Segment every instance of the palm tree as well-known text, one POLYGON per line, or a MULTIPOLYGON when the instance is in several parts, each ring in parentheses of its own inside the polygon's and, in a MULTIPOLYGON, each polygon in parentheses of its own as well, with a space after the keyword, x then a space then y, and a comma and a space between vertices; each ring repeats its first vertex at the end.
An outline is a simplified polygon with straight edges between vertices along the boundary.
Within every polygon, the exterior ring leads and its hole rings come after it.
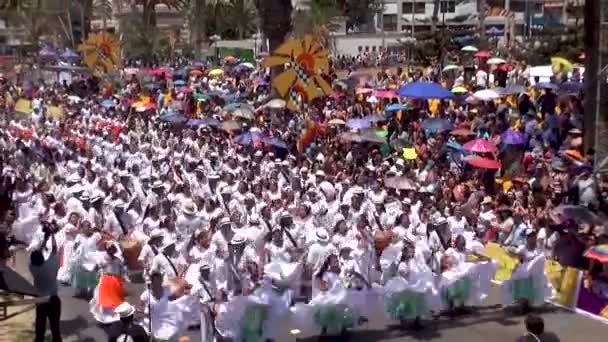
POLYGON ((142 15, 143 23, 145 28, 152 29, 156 28, 156 22, 157 18, 156 13, 156 5, 162 4, 166 6, 171 9, 176 9, 178 10, 184 8, 187 4, 187 0, 134 0, 134 4, 142 6, 142 15))
POLYGON ((241 40, 256 30, 255 25, 256 15, 252 0, 231 0, 226 4, 227 22, 231 24, 232 28, 237 39, 241 40))
POLYGON ((189 0, 187 6, 184 6, 184 14, 189 25, 191 38, 190 42, 197 52, 198 54, 207 40, 207 27, 208 23, 209 9, 216 4, 216 0, 189 0))
POLYGON ((292 0, 275 0, 271 1, 265 0, 255 0, 255 4, 258 12, 258 16, 260 20, 260 27, 265 37, 268 39, 270 51, 274 51, 284 40, 292 29, 292 15, 293 9, 292 0))
POLYGON ((46 27, 48 23, 48 13, 44 12, 45 6, 45 0, 4 0, 0 2, 0 17, 2 17, 9 22, 10 25, 20 26, 24 28, 27 37, 36 52, 37 50, 39 39, 46 30, 46 27))
POLYGON ((310 0, 306 2, 308 9, 297 13, 295 18, 297 28, 296 30, 298 34, 307 33, 313 33, 319 40, 323 46, 327 46, 329 39, 329 34, 337 29, 338 25, 334 24, 334 19, 340 15, 341 13, 336 0, 310 0))
POLYGON ((441 0, 434 0, 433 7, 433 11, 431 21, 431 32, 435 32, 437 28, 437 24, 439 19, 438 16, 441 4, 441 0))

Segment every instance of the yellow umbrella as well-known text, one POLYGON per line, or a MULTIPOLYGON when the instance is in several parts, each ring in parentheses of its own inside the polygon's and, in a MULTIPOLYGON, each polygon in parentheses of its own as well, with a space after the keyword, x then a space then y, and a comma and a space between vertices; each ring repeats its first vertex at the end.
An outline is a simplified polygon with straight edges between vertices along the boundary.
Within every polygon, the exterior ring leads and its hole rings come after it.
POLYGON ((403 158, 407 160, 413 160, 417 159, 417 154, 414 148, 404 148, 403 151, 403 158))
POLYGON ((450 90, 454 93, 464 93, 468 92, 467 88, 466 88, 462 86, 458 86, 451 89, 453 90, 450 90))
POLYGON ((573 65, 571 62, 564 58, 560 57, 552 57, 551 59, 551 63, 554 69, 556 69, 559 71, 567 72, 571 72, 573 69, 573 65))
POLYGON ((212 70, 208 73, 212 76, 218 76, 223 74, 225 72, 221 69, 216 69, 212 70))

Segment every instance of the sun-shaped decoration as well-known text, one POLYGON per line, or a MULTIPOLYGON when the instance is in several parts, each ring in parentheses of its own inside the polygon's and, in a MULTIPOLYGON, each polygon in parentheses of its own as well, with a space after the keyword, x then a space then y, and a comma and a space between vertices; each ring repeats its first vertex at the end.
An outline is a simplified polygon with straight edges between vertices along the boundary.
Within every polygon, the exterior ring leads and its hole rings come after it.
POLYGON ((120 48, 120 44, 117 38, 112 34, 105 32, 99 32, 101 33, 91 34, 88 39, 79 46, 79 50, 82 54, 84 63, 90 68, 99 73, 104 74, 114 71, 121 64, 120 48))
POLYGON ((316 41, 312 35, 305 35, 304 39, 290 39, 285 42, 274 51, 274 54, 266 58, 263 63, 264 67, 285 66, 285 71, 274 78, 273 85, 281 97, 287 100, 288 108, 297 109, 303 101, 309 102, 320 96, 332 94, 332 89, 329 83, 324 80, 320 73, 329 70, 328 52, 316 41))

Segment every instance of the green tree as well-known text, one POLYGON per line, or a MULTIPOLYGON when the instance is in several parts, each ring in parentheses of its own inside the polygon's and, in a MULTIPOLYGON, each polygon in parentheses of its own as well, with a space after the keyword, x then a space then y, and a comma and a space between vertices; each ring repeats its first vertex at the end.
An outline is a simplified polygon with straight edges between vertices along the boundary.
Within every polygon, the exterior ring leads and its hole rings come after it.
POLYGON ((347 17, 347 28, 357 27, 358 28, 363 28, 368 27, 373 20, 373 17, 381 10, 384 5, 384 0, 336 0, 338 6, 347 17))
POLYGON ((256 31, 256 14, 254 5, 252 0, 231 0, 225 4, 226 11, 227 27, 230 27, 233 32, 236 39, 244 39, 256 31))
POLYGON ((271 1, 265 0, 255 0, 255 4, 257 9, 260 22, 260 26, 263 33, 269 42, 270 51, 273 51, 283 42, 291 30, 293 25, 292 18, 293 6, 291 0, 275 0, 271 1))
POLYGON ((441 0, 434 0, 433 3, 433 9, 431 21, 431 32, 435 32, 437 28, 438 18, 439 20, 438 16, 441 4, 441 0))
POLYGON ((48 33, 49 21, 49 11, 47 11, 45 0, 4 0, 0 2, 0 16, 7 21, 9 25, 18 27, 21 26, 25 30, 26 36, 34 51, 37 51, 40 38, 44 33, 48 33))
POLYGON ((308 9, 297 12, 294 20, 295 32, 300 35, 307 33, 312 33, 319 38, 322 44, 326 47, 329 40, 329 34, 337 29, 338 26, 335 22, 336 17, 340 16, 342 12, 337 1, 335 0, 311 0, 306 2, 308 9))

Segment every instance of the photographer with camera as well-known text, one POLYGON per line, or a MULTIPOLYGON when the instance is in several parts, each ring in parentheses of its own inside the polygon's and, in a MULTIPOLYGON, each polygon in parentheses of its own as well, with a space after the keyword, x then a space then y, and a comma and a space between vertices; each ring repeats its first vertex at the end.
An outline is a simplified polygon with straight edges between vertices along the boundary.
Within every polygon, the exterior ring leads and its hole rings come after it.
POLYGON ((42 231, 44 235, 43 239, 36 249, 31 252, 30 259, 30 271, 33 277, 34 286, 40 292, 41 296, 49 296, 49 301, 37 304, 36 308, 35 331, 35 342, 41 342, 45 340, 45 336, 47 320, 49 321, 53 342, 61 342, 60 324, 61 310, 61 302, 58 293, 58 286, 57 275, 60 265, 57 245, 55 237, 56 229, 56 225, 52 223, 43 222, 42 231), (47 247, 48 240, 51 242, 51 249, 46 261, 43 252, 47 247))

